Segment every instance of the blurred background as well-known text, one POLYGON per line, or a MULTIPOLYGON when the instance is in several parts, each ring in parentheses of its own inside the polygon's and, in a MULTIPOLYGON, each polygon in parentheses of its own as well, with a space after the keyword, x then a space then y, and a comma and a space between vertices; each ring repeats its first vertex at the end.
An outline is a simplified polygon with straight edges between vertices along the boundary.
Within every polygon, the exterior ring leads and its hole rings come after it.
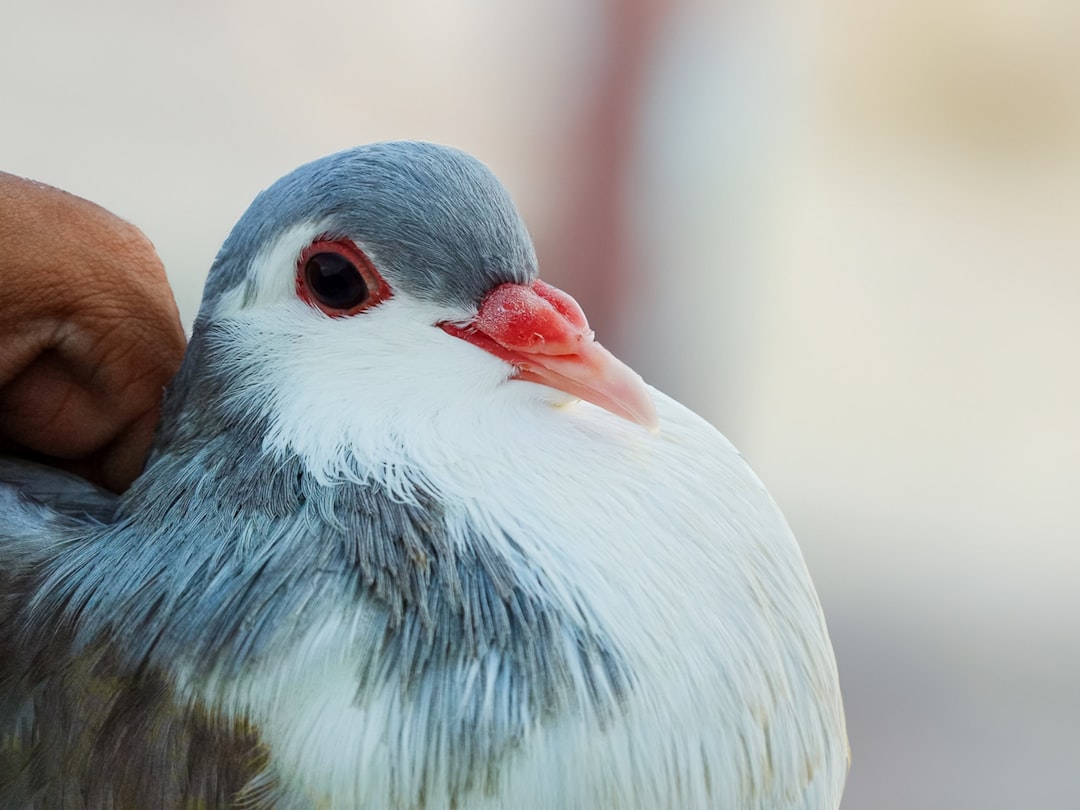
POLYGON ((76 2, 5 3, 0 24, 0 167, 88 197, 139 225, 160 249, 189 328, 206 270, 232 224, 260 189, 301 162, 359 142, 408 136, 455 144, 491 164, 518 200, 538 245, 544 276, 579 297, 602 341, 654 383, 706 415, 739 445, 789 515, 819 588, 839 658, 854 754, 843 809, 1080 808, 1073 769, 1080 759, 1080 106, 1080 4, 1067 0, 669 0, 551 0, 527 5, 475 0, 136 3, 132 0, 76 2))

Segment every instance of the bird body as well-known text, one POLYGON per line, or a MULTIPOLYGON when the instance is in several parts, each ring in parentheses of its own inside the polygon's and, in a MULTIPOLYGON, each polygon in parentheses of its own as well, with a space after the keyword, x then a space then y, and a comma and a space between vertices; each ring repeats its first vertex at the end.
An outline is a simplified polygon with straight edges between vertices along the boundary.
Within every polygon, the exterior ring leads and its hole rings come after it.
POLYGON ((358 148, 304 166, 262 193, 228 239, 212 269, 187 359, 169 393, 153 454, 144 473, 119 501, 53 474, 0 467, 0 510, 8 518, 0 542, 0 806, 90 810, 97 807, 454 808, 836 808, 846 772, 846 740, 835 663, 818 602, 795 540, 767 491, 724 437, 685 407, 645 385, 599 347, 570 297, 537 281, 532 245, 506 193, 480 164, 453 149, 394 142, 358 148))

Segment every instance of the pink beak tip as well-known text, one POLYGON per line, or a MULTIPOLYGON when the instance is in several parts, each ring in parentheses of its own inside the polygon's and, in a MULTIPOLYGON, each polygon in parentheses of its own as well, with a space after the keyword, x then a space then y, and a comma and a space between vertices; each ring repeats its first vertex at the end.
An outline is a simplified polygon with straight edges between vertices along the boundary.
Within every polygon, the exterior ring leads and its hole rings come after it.
POLYGON ((477 317, 469 324, 440 324, 445 331, 476 345, 518 368, 514 378, 543 384, 596 405, 615 415, 640 425, 654 435, 659 433, 659 421, 651 392, 640 376, 597 343, 581 309, 569 294, 538 280, 529 286, 507 283, 493 289, 481 303, 477 317))

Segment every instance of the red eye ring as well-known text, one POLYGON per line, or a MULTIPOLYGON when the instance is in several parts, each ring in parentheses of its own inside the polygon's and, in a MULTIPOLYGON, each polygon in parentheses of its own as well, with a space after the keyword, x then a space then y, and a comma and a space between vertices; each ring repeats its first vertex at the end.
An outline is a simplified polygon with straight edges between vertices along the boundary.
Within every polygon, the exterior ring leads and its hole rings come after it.
POLYGON ((303 250, 297 262, 296 291, 302 301, 332 317, 345 317, 357 314, 391 297, 392 291, 365 253, 350 240, 320 236, 303 250))

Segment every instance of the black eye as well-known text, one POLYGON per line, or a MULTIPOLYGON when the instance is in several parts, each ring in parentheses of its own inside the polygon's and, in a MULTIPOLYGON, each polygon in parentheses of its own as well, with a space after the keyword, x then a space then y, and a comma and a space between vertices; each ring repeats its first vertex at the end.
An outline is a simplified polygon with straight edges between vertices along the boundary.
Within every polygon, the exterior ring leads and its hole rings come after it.
POLYGON ((297 263, 296 284, 297 295, 310 305, 335 318, 355 315, 391 297, 392 293, 386 282, 365 253, 351 240, 320 237, 302 252, 297 263))
POLYGON ((312 255, 307 260, 303 269, 306 284, 313 297, 325 307, 338 310, 350 310, 362 304, 369 296, 368 287, 359 269, 346 257, 337 253, 324 252, 312 255))

